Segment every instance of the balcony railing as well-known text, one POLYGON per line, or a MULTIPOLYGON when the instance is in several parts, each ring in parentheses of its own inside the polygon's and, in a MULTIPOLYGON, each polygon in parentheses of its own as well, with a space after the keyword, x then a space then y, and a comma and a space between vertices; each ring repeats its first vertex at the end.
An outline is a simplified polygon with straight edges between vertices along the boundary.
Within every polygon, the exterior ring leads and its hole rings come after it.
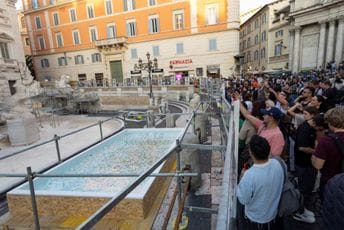
POLYGON ((102 46, 109 46, 118 45, 122 45, 126 44, 127 40, 127 38, 125 37, 120 37, 116 38, 111 38, 99 40, 95 41, 95 44, 97 47, 102 46))

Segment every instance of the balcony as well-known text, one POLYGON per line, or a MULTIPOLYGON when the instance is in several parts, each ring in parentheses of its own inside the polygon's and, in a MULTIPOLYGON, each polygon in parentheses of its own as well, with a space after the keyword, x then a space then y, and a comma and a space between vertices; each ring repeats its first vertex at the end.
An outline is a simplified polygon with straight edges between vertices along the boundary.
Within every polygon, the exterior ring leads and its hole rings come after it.
POLYGON ((111 38, 99 40, 95 41, 95 45, 98 49, 103 50, 112 50, 110 49, 120 50, 127 47, 127 38, 125 37, 119 37, 117 38, 111 38))

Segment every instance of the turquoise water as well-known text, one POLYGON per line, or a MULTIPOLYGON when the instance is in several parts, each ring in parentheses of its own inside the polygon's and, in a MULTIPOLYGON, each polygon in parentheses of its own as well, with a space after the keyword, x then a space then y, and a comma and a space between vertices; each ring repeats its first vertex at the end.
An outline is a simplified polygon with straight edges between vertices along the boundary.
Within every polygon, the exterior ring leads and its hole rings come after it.
MULTIPOLYGON (((79 155, 49 171, 45 174, 88 174, 129 173, 135 173, 140 174, 146 170, 176 145, 176 139, 182 134, 182 129, 128 129, 85 151, 79 155)), ((103 177, 105 178, 38 178, 34 180, 35 189, 37 194, 62 194, 66 193, 71 194, 76 192, 80 193, 99 193, 112 195, 120 191, 134 181, 134 177, 118 178, 103 177)), ((137 193, 144 189, 153 178, 148 178, 136 189, 137 193)), ((25 184, 17 189, 17 191, 24 190, 28 191, 28 184, 25 184)))

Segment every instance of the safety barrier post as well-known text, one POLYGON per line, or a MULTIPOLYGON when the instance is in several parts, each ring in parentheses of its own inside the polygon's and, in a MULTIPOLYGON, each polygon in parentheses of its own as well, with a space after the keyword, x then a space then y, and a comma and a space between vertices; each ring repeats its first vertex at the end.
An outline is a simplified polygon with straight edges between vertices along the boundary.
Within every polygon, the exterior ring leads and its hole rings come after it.
POLYGON ((61 158, 59 144, 58 140, 61 138, 59 136, 55 134, 54 137, 55 144, 58 158, 58 162, 61 162, 62 161, 61 158))
POLYGON ((103 137, 102 123, 101 119, 98 123, 99 124, 100 134, 101 140, 102 142, 104 138, 103 137))
MULTIPOLYGON (((181 173, 181 163, 180 154, 182 150, 181 148, 181 144, 179 139, 177 139, 176 142, 177 146, 176 151, 177 167, 177 172, 176 172, 177 174, 181 173)), ((182 177, 180 176, 179 175, 177 179, 178 183, 178 198, 179 202, 181 202, 182 196, 182 177)))
POLYGON ((32 172, 31 167, 27 167, 27 177, 29 184, 31 199, 33 213, 35 228, 37 230, 41 229, 40 228, 40 226, 38 214, 37 205, 35 196, 34 185, 33 181, 34 175, 32 172))

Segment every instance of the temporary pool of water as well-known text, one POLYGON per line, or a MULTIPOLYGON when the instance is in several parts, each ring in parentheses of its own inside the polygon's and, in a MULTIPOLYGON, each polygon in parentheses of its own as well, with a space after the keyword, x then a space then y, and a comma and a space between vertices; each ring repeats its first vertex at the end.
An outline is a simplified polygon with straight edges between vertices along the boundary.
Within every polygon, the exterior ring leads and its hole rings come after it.
MULTIPOLYGON (((45 174, 102 174, 125 173, 135 173, 140 174, 146 170, 151 166, 160 158, 176 146, 176 140, 182 133, 182 129, 177 128, 169 129, 127 129, 102 142, 71 159, 50 170, 45 174)), ((135 177, 99 177, 101 178, 89 177, 75 178, 59 177, 43 178, 41 177, 34 180, 35 191, 37 195, 79 196, 94 197, 113 197, 120 191, 134 181, 135 177)), ((150 177, 127 196, 130 198, 142 198, 148 189, 154 178, 150 177)), ((9 194, 18 195, 25 195, 29 194, 29 187, 27 183, 11 191, 9 194)), ((159 172, 160 167, 154 172, 159 172)))

